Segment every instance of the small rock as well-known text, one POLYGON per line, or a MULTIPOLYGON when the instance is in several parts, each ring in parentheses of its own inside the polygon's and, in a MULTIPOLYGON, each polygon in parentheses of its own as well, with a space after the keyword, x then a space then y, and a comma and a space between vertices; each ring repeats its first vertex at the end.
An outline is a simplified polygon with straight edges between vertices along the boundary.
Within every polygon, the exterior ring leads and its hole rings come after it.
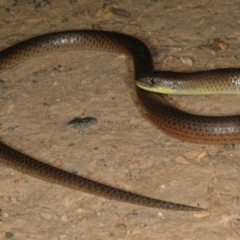
POLYGON ((157 214, 158 217, 164 218, 164 216, 162 212, 160 211, 158 211, 157 214))
POLYGON ((62 223, 63 222, 67 222, 68 220, 68 219, 67 215, 62 215, 61 218, 62 223))
POLYGON ((194 217, 199 218, 201 218, 206 217, 210 215, 210 212, 206 211, 200 211, 198 212, 194 212, 194 217))
POLYGON ((121 17, 122 17, 128 18, 132 15, 124 9, 120 8, 111 7, 110 10, 112 13, 121 17))
POLYGON ((180 57, 180 61, 185 64, 189 66, 193 66, 193 59, 192 59, 189 57, 180 57))
POLYGON ((135 215, 133 216, 138 215, 140 214, 140 211, 135 209, 132 211, 132 215, 135 215))
POLYGON ((52 161, 50 164, 50 165, 58 168, 62 166, 63 164, 63 162, 62 161, 57 159, 57 160, 52 161))
POLYGON ((53 215, 45 212, 41 212, 40 214, 43 219, 48 220, 52 219, 53 217, 53 215))
POLYGON ((218 51, 219 50, 225 50, 229 48, 229 44, 228 44, 222 40, 218 38, 215 38, 214 41, 211 46, 212 46, 214 50, 218 51))
POLYGON ((60 84, 56 81, 54 81, 53 86, 58 86, 60 84))
POLYGON ((81 85, 86 85, 87 81, 85 80, 81 80, 81 85))
POLYGON ((184 156, 188 159, 192 159, 199 160, 206 156, 207 154, 206 152, 194 151, 191 151, 184 153, 184 156))
POLYGON ((235 144, 225 144, 224 147, 225 150, 228 151, 233 151, 235 147, 235 144))
POLYGON ((74 118, 66 124, 70 125, 74 128, 84 129, 90 126, 91 125, 92 125, 97 123, 97 119, 93 117, 86 117, 82 118, 76 117, 74 118))
POLYGON ((109 7, 104 7, 106 8, 101 8, 97 10, 96 15, 96 17, 102 17, 106 20, 108 20, 112 18, 114 14, 110 11, 109 7))
POLYGON ((178 164, 187 165, 185 164, 190 164, 186 159, 186 158, 182 156, 178 156, 175 158, 175 162, 177 162, 178 164))
POLYGON ((99 216, 105 216, 106 214, 106 212, 102 210, 96 212, 97 216, 101 217, 99 216))
POLYGON ((200 153, 197 157, 198 160, 199 158, 199 160, 205 157, 207 154, 206 152, 204 152, 200 153))

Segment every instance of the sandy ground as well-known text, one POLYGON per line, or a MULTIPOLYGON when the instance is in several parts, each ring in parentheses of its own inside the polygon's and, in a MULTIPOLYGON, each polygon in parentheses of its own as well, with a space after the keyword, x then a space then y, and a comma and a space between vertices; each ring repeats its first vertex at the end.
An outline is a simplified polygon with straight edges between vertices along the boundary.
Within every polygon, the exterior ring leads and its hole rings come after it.
MULTIPOLYGON (((165 239, 212 239, 240 239, 239 164, 240 145, 236 144, 234 148, 230 149, 221 145, 208 145, 183 142, 166 135, 149 121, 139 106, 134 90, 132 60, 121 54, 114 54, 97 51, 70 51, 72 52, 50 54, 30 60, 2 73, 0 91, 1 102, 0 107, 1 140, 16 148, 38 159, 87 177, 124 189, 161 199, 206 207, 211 210, 204 213, 178 212, 135 206, 130 204, 111 201, 41 181, 2 166, 0 172, 0 239, 60 239, 165 239), (72 118, 90 116, 97 118, 98 123, 84 130, 75 129, 67 125, 72 118)), ((240 21, 240 3, 236 0, 228 1, 189 1, 185 0, 161 1, 154 0, 130 1, 70 0, 66 1, 60 0, 0 0, 0 50, 30 37, 50 32, 74 29, 95 29, 113 30, 129 34, 140 38, 151 48, 156 68, 178 71, 188 71, 224 67, 239 67, 240 21)), ((219 96, 185 97, 170 97, 176 105, 184 109, 203 114, 235 114, 240 112, 238 96, 219 96)))

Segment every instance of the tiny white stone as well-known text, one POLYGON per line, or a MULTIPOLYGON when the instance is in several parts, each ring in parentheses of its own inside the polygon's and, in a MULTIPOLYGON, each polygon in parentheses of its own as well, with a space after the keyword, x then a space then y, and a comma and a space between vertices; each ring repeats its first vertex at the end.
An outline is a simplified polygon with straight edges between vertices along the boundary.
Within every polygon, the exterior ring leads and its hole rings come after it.
POLYGON ((157 213, 158 218, 159 217, 164 218, 163 215, 163 213, 159 211, 157 213))
POLYGON ((53 86, 58 86, 60 84, 56 81, 54 81, 53 86))
POLYGON ((192 66, 193 64, 193 60, 189 57, 180 57, 180 61, 185 64, 189 66, 192 66))

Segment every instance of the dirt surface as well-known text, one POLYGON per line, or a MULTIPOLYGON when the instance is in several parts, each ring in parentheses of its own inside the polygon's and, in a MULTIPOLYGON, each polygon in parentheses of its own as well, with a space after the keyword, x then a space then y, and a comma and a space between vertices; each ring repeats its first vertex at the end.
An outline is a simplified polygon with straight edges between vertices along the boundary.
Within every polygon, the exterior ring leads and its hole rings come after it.
MULTIPOLYGON (((132 60, 122 54, 115 54, 98 51, 72 51, 64 53, 55 53, 32 59, 2 73, 0 91, 1 102, 0 107, 1 140, 15 148, 38 159, 98 181, 156 198, 209 208, 208 212, 201 213, 168 211, 159 209, 153 209, 108 200, 38 180, 1 165, 0 173, 0 239, 60 239, 165 239, 169 240, 176 239, 240 239, 239 166, 240 145, 236 144, 234 148, 218 145, 210 145, 187 143, 168 136, 150 122, 138 104, 134 89, 132 60), (97 118, 98 123, 82 131, 71 127, 66 123, 75 117, 89 116, 97 118)), ((0 5, 0 49, 4 49, 24 39, 50 32, 75 29, 95 29, 114 30, 135 36, 143 40, 152 51, 156 68, 177 71, 193 71, 203 69, 240 66, 240 32, 239 28, 240 16, 240 6, 238 0, 226 1, 166 1, 149 0, 139 1, 118 1, 38 0, 7 1, 1 0, 0 5)), ((240 112, 238 96, 219 96, 185 97, 170 97, 176 105, 189 111, 205 114, 235 114, 240 112)))

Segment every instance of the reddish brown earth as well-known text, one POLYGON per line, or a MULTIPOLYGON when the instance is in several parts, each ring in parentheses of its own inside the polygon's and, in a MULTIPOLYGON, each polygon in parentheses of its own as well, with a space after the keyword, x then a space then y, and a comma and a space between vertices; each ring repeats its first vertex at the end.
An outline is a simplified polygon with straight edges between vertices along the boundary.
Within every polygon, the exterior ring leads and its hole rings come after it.
MULTIPOLYGON (((55 53, 32 59, 2 73, 0 79, 4 80, 0 87, 1 140, 15 148, 38 159, 98 181, 156 198, 209 208, 210 211, 202 213, 168 211, 159 209, 153 209, 108 200, 41 181, 2 166, 0 172, 0 239, 100 239, 162 239, 166 240, 193 239, 240 239, 240 205, 239 201, 240 145, 236 144, 234 149, 230 150, 221 145, 210 145, 187 143, 168 136, 150 122, 139 105, 135 94, 131 59, 121 54, 114 54, 98 51, 72 51, 65 53, 55 53), (84 130, 78 130, 66 125, 72 117, 92 116, 98 119, 98 123, 84 130)), ((30 37, 50 32, 74 29, 96 29, 113 30, 133 35, 145 41, 153 53, 156 68, 177 71, 193 71, 203 69, 240 66, 240 14, 240 6, 237 0, 230 1, 159 1, 155 0, 139 1, 80 1, 75 0, 15 1, 1 0, 0 5, 0 50, 30 37)), ((235 114, 240 112, 238 96, 216 96, 186 97, 182 96, 171 99, 176 105, 186 110, 203 114, 235 114)))

